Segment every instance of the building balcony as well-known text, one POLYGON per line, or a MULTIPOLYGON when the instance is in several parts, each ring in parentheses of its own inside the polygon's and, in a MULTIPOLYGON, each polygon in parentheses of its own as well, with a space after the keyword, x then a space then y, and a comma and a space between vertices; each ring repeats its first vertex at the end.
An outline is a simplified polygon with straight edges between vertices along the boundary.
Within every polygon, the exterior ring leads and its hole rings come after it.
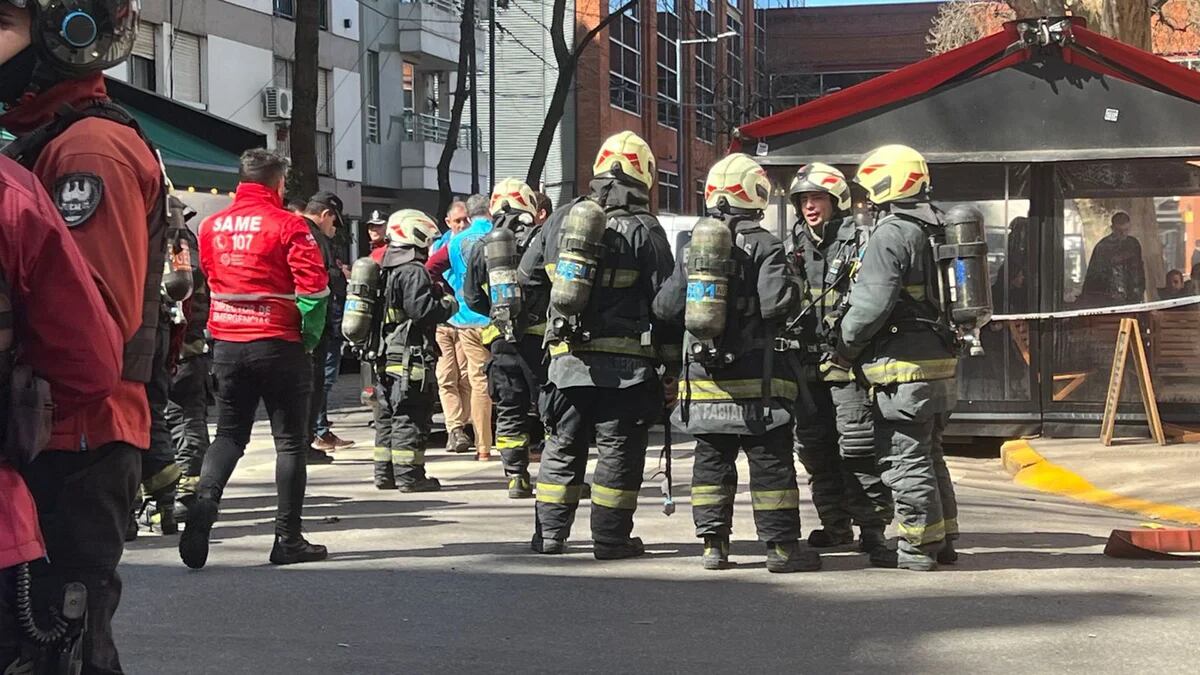
MULTIPOLYGON (((404 134, 400 154, 401 180, 402 188, 408 190, 437 190, 437 168, 444 147, 449 135, 450 123, 448 119, 429 114, 419 114, 405 110, 403 121, 404 134)), ((481 133, 464 124, 459 133, 457 147, 450 168, 452 190, 457 193, 467 193, 471 186, 471 155, 473 144, 479 144, 480 186, 489 186, 489 181, 487 176, 488 156, 481 143, 481 133)))
MULTIPOLYGON (((457 65, 459 55, 461 4, 450 0, 399 0, 397 14, 399 21, 399 49, 403 54, 419 56, 422 67, 429 68, 441 67, 450 71, 457 65)), ((476 40, 478 59, 482 60, 486 43, 486 32, 482 29, 486 8, 478 6, 481 10, 476 22, 476 40)))

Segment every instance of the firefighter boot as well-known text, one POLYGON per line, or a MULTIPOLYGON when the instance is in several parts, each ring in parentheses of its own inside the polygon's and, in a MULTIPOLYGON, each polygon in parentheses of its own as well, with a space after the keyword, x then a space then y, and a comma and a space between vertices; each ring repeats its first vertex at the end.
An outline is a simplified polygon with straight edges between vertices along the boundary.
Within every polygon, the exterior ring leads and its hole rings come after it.
POLYGON ((154 502, 159 520, 159 526, 161 534, 166 535, 175 535, 179 533, 178 524, 175 515, 175 510, 176 494, 174 489, 155 495, 154 502))
POLYGON ((277 535, 269 559, 272 564, 279 565, 284 565, 325 560, 328 556, 328 552, 325 546, 310 543, 301 536, 289 540, 277 535))
POLYGON ((769 572, 776 573, 809 572, 821 570, 821 558, 817 552, 801 548, 798 541, 790 542, 774 542, 768 543, 766 566, 769 572))
POLYGON ((545 539, 539 534, 535 533, 531 541, 531 550, 537 553, 552 555, 563 554, 566 550, 566 545, 565 541, 556 539, 545 539))
POLYGON ((616 560, 642 556, 645 551, 643 541, 638 537, 632 537, 626 541, 618 543, 596 542, 594 546, 594 557, 598 560, 616 560))
POLYGON ((833 548, 842 546, 853 543, 854 539, 854 535, 853 531, 849 526, 844 529, 830 527, 814 530, 811 532, 807 540, 809 546, 815 548, 833 548))
POLYGON ((436 478, 430 477, 425 477, 408 482, 398 483, 398 490, 403 493, 437 492, 441 489, 440 481, 436 478))
POLYGON ((218 504, 214 499, 201 497, 195 500, 188 510, 188 515, 183 533, 179 541, 179 551, 182 561, 189 567, 193 569, 199 569, 205 566, 209 550, 209 540, 212 527, 217 519, 219 508, 218 504))
POLYGON ((530 480, 528 475, 521 474, 510 477, 508 483, 508 497, 511 499, 526 499, 534 497, 530 480))
POLYGON ((950 539, 944 540, 942 549, 937 554, 936 559, 939 564, 950 565, 957 563, 959 557, 954 545, 954 541, 950 539))
POLYGON ((859 550, 864 553, 870 553, 878 548, 886 547, 887 541, 885 534, 885 528, 881 526, 865 526, 860 528, 859 550))
POLYGON ((721 570, 728 569, 732 566, 729 560, 730 543, 728 537, 710 536, 705 536, 702 558, 702 567, 707 570, 721 570))
POLYGON ((394 478, 392 464, 389 462, 374 462, 374 484, 377 489, 384 490, 392 490, 397 488, 397 484, 394 478))
POLYGON ((880 568, 903 569, 915 571, 936 571, 939 562, 932 556, 919 552, 894 551, 886 548, 875 549, 870 553, 869 558, 872 565, 880 568))

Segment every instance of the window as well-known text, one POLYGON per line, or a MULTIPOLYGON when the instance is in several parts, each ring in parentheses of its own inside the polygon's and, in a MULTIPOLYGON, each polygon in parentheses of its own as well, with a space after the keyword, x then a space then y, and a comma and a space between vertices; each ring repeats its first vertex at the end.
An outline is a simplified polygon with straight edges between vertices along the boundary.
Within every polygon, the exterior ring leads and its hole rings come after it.
POLYGON ((771 114, 771 96, 770 77, 767 69, 766 50, 767 43, 766 22, 766 9, 755 9, 754 14, 755 29, 754 34, 755 66, 755 115, 760 118, 771 114))
POLYGON ((366 85, 368 89, 367 98, 367 106, 365 112, 366 138, 368 143, 380 143, 380 68, 379 53, 375 51, 368 51, 366 57, 366 85))
POLYGON ((726 30, 737 34, 724 39, 726 56, 726 89, 725 93, 730 110, 729 121, 732 125, 740 124, 743 120, 745 108, 744 89, 744 70, 742 24, 740 18, 730 10, 726 15, 726 30))
POLYGON ((699 179, 695 181, 696 195, 696 215, 702 215, 706 213, 705 194, 705 179, 699 179))
MULTIPOLYGON (((715 142, 715 79, 716 45, 712 43, 700 43, 695 46, 695 75, 696 89, 695 114, 696 136, 709 144, 715 142)), ((698 37, 710 37, 715 35, 715 20, 710 0, 695 0, 695 23, 698 37)))
POLYGON ((658 175, 658 207, 660 212, 668 212, 677 213, 676 209, 680 210, 680 196, 679 177, 677 173, 673 173, 659 170, 658 175))
POLYGON ((171 98, 188 103, 200 104, 204 103, 201 48, 201 37, 176 30, 171 36, 171 98))
MULTIPOLYGON (((609 26, 610 38, 610 104, 636 114, 640 114, 641 90, 641 42, 639 6, 635 4, 609 26)), ((609 12, 613 11, 625 5, 619 0, 609 0, 609 12)))
MULTIPOLYGON (((317 88, 316 140, 318 163, 318 172, 324 175, 331 175, 332 137, 330 99, 332 71, 325 69, 318 69, 317 88)), ((273 86, 288 88, 294 88, 294 62, 284 59, 274 58, 273 86)))
POLYGON ((679 38, 679 15, 676 9, 676 0, 658 0, 657 25, 657 85, 658 97, 657 112, 658 122, 668 127, 679 129, 680 110, 678 97, 679 71, 677 60, 677 45, 679 38))
POLYGON ((157 92, 157 54, 159 26, 145 21, 140 21, 132 52, 129 60, 130 64, 130 81, 134 86, 148 91, 157 92))
MULTIPOLYGON (((288 19, 294 19, 296 4, 301 0, 274 0, 274 15, 288 19)), ((319 9, 319 25, 322 30, 328 30, 329 26, 328 21, 328 0, 317 0, 320 2, 319 9)))

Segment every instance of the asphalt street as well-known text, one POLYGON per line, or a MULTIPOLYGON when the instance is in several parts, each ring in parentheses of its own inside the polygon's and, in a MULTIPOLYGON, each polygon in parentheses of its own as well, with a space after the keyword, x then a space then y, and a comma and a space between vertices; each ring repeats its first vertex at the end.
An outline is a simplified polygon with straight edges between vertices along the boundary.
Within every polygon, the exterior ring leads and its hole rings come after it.
MULTIPOLYGON (((580 509, 569 555, 549 558, 529 552, 533 502, 507 500, 499 461, 482 463, 430 450, 430 472, 443 480, 443 492, 418 496, 376 491, 371 484, 370 438, 365 412, 335 414, 336 432, 359 443, 328 466, 310 467, 305 525, 309 538, 331 548, 327 562, 281 568, 267 564, 274 508, 273 455, 263 421, 226 494, 207 568, 191 572, 179 562, 175 538, 146 533, 129 546, 121 569, 126 591, 115 625, 126 671, 137 674, 264 673, 665 673, 711 671, 834 673, 1193 672, 1200 642, 1200 563, 1109 560, 1100 553, 1112 527, 1139 525, 1139 519, 1034 493, 1012 484, 996 459, 952 457, 951 466, 962 507, 961 563, 933 574, 871 568, 864 555, 848 552, 826 555, 821 573, 769 575, 753 531, 744 458, 735 521, 734 570, 702 571, 685 488, 674 516, 663 516, 657 484, 646 481, 635 528, 650 550, 642 559, 600 563, 591 556, 586 502, 580 509)), ((690 477, 690 443, 677 448, 676 483, 685 487, 690 477)), ((810 504, 802 512, 806 532, 817 523, 810 504)), ((652 448, 647 474, 659 454, 652 448)))

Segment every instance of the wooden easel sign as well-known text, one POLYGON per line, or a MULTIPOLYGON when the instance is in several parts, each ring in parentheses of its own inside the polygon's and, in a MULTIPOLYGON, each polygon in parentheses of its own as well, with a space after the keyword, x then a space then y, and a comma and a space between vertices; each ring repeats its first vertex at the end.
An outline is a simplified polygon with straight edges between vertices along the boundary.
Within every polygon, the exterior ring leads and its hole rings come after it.
POLYGON ((1125 367, 1132 342, 1133 348, 1133 358, 1139 385, 1139 390, 1152 436, 1160 446, 1167 444, 1162 422, 1159 416, 1156 398, 1138 320, 1134 318, 1122 318, 1117 336, 1114 358, 1107 394, 1100 439, 1105 446, 1111 446, 1122 387, 1125 367))

